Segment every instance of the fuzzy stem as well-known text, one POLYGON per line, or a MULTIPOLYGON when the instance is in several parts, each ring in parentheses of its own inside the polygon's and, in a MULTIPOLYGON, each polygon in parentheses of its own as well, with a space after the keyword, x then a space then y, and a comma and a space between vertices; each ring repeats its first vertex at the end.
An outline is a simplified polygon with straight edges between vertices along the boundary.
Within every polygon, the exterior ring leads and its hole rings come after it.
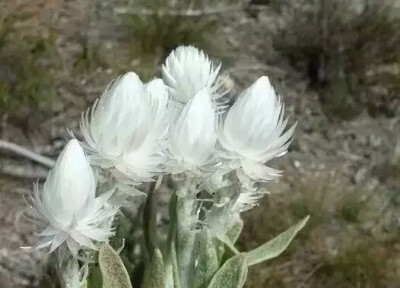
POLYGON ((178 275, 177 276, 176 252, 175 239, 177 222, 176 219, 176 207, 177 197, 174 193, 171 197, 169 204, 169 212, 170 220, 168 234, 167 239, 165 256, 166 278, 167 288, 174 288, 179 287, 179 281, 177 281, 178 275), (174 264, 176 265, 174 270, 174 264))
POLYGON ((176 216, 177 226, 176 233, 176 247, 180 286, 183 287, 193 287, 194 263, 195 226, 197 219, 196 206, 197 208, 196 194, 194 190, 193 183, 188 179, 184 185, 177 191, 176 216))

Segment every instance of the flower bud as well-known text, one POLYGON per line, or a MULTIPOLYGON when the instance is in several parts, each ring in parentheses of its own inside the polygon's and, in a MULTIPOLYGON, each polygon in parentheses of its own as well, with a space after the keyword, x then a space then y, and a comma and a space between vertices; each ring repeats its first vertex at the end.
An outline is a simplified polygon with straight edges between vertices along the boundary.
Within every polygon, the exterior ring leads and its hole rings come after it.
POLYGON ((167 90, 162 80, 156 79, 144 85, 135 73, 129 72, 112 83, 99 100, 93 105, 92 109, 82 116, 81 127, 90 155, 93 164, 106 168, 110 168, 115 175, 127 177, 134 182, 152 181, 152 177, 162 172, 163 165, 166 159, 163 152, 170 121, 169 110, 169 100, 167 90))
POLYGON ((50 246, 50 253, 61 246, 66 244, 73 255, 77 254, 79 249, 84 248, 96 249, 95 242, 99 242, 106 241, 113 233, 110 225, 114 216, 118 211, 118 207, 111 205, 106 201, 112 196, 112 191, 106 193, 96 198, 96 184, 93 172, 78 141, 73 138, 64 149, 54 167, 49 174, 41 192, 36 184, 33 195, 31 198, 33 215, 45 229, 39 235, 41 238, 35 247, 39 249, 50 246))
POLYGON ((247 176, 256 181, 262 180, 266 181, 279 176, 280 171, 262 165, 271 159, 281 156, 285 154, 291 142, 291 138, 294 131, 295 125, 294 125, 284 133, 288 120, 283 118, 283 112, 284 108, 279 98, 276 94, 267 77, 263 76, 256 81, 252 86, 242 93, 234 104, 227 113, 224 123, 220 130, 219 140, 221 144, 227 151, 227 158, 234 159, 240 159, 240 164, 247 176))
POLYGON ((169 140, 169 151, 176 164, 178 171, 182 172, 185 170, 198 171, 210 171, 216 165, 213 162, 213 154, 216 141, 216 127, 217 119, 215 109, 206 89, 201 89, 185 106, 181 112, 172 129, 169 140))
POLYGON ((220 66, 216 67, 215 68, 208 56, 202 51, 192 46, 180 46, 168 56, 165 63, 162 68, 163 78, 167 86, 171 87, 171 92, 173 99, 179 103, 185 104, 198 92, 203 88, 207 89, 213 99, 216 99, 220 98, 226 94, 222 84, 218 77, 220 66))

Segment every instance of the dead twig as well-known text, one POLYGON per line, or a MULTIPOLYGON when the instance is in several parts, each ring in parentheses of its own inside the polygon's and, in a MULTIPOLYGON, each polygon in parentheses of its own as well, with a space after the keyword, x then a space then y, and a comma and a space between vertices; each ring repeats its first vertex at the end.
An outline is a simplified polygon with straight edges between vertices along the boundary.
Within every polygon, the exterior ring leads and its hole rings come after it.
POLYGON ((299 286, 298 288, 304 288, 306 285, 314 275, 321 267, 322 269, 323 264, 322 263, 318 263, 307 275, 304 280, 299 286))
POLYGON ((236 4, 235 6, 210 9, 203 9, 195 10, 191 9, 183 10, 163 10, 141 9, 134 9, 127 7, 119 7, 114 9, 114 14, 126 14, 146 16, 151 16, 155 15, 162 16, 173 16, 194 17, 205 16, 210 15, 221 14, 238 11, 242 9, 242 6, 236 4))
POLYGON ((45 179, 48 173, 48 170, 41 168, 30 166, 24 166, 7 163, 2 162, 1 164, 0 162, 0 172, 1 174, 13 177, 21 178, 38 179, 45 179))
POLYGON ((51 168, 54 166, 55 162, 56 161, 52 159, 34 152, 26 148, 16 144, 2 140, 0 140, 0 150, 7 150, 12 152, 18 155, 29 159, 42 165, 46 167, 51 168))

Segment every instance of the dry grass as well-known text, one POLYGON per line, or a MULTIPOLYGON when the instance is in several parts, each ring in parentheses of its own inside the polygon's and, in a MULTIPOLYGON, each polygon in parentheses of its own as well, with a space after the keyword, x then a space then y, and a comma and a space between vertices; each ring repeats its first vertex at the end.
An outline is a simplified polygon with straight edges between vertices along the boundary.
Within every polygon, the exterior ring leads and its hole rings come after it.
POLYGON ((396 191, 369 191, 359 187, 355 187, 333 176, 306 177, 299 175, 300 182, 293 187, 288 187, 279 194, 273 194, 264 202, 260 208, 246 215, 245 224, 245 231, 241 239, 243 250, 248 250, 265 241, 282 231, 306 214, 312 215, 306 228, 295 240, 284 256, 272 261, 251 268, 247 287, 354 287, 396 287, 400 285, 400 246, 397 241, 399 235, 397 226, 399 202, 392 198, 396 195, 396 191))

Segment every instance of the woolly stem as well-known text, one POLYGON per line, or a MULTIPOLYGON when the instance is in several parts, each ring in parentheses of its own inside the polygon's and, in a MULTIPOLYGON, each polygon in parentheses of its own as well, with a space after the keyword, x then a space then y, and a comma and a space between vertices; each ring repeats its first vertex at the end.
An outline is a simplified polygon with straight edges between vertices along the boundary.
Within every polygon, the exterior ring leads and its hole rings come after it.
POLYGON ((177 262, 178 266, 180 287, 193 287, 193 280, 195 260, 194 250, 195 238, 195 226, 197 222, 197 214, 196 209, 197 205, 195 189, 194 185, 189 178, 184 185, 176 192, 176 231, 175 244, 177 256, 177 262))

